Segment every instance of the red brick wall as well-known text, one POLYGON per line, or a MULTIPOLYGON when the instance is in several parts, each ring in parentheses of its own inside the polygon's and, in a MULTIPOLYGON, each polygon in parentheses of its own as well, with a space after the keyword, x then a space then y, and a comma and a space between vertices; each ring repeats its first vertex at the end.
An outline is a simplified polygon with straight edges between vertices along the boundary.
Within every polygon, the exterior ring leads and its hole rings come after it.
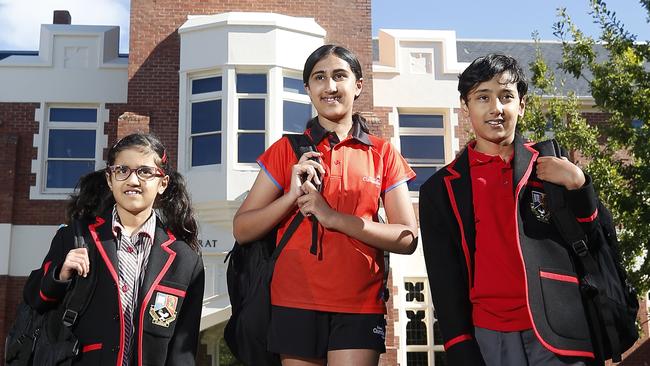
POLYGON ((177 141, 178 106, 178 77, 180 50, 180 37, 176 31, 187 19, 187 15, 200 15, 239 11, 244 12, 273 12, 291 16, 312 17, 327 31, 326 41, 336 43, 347 47, 357 54, 364 68, 364 91, 355 103, 357 111, 372 111, 372 88, 371 68, 372 60, 370 0, 355 1, 341 0, 334 0, 325 4, 321 1, 309 0, 222 1, 218 0, 187 1, 169 0, 132 0, 131 4, 128 102, 130 111, 150 118, 150 130, 157 134, 166 145, 173 161, 176 157, 177 141))
POLYGON ((397 354, 399 346, 399 332, 395 331, 394 323, 399 320, 399 310, 394 308, 394 299, 398 296, 399 286, 393 286, 392 276, 389 276, 387 287, 390 291, 390 296, 386 305, 387 309, 386 320, 387 323, 385 333, 386 353, 381 355, 379 366, 394 366, 398 365, 397 360, 397 354))
POLYGON ((4 343, 7 331, 13 324, 13 320, 16 314, 16 308, 18 304, 22 299, 22 290, 27 277, 12 277, 4 275, 6 276, 0 276, 0 338, 1 342, 0 353, 0 360, 4 360, 4 343))

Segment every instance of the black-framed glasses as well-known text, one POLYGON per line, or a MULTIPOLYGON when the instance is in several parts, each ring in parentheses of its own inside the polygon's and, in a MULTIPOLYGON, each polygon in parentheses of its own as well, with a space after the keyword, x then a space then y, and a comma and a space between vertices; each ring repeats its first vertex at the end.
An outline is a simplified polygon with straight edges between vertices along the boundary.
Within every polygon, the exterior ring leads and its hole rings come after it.
POLYGON ((106 168, 107 172, 113 175, 117 181, 122 181, 127 180, 134 171, 137 177, 141 180, 146 181, 153 179, 156 177, 162 177, 165 175, 163 170, 157 167, 145 166, 141 166, 137 168, 133 169, 127 166, 123 165, 113 165, 106 168))

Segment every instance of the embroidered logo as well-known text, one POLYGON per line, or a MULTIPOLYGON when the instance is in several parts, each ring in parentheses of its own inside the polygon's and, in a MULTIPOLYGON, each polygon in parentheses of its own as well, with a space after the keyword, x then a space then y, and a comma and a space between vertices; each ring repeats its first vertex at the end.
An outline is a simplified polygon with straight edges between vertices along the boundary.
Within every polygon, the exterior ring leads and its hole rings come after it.
POLYGON ((547 206, 546 198, 546 194, 538 191, 532 190, 532 197, 530 205, 531 210, 536 219, 540 221, 545 223, 549 223, 551 214, 547 206))
POLYGON ((384 330, 382 326, 377 326, 373 328, 373 333, 378 335, 383 339, 381 340, 385 340, 385 334, 384 330))
POLYGON ((368 182, 378 186, 381 186, 381 178, 382 177, 378 176, 374 178, 369 176, 363 176, 362 179, 363 182, 368 182))
POLYGON ((168 327, 176 318, 176 309, 178 302, 178 298, 172 295, 159 292, 157 292, 155 302, 150 308, 149 313, 152 317, 152 323, 159 326, 168 327))

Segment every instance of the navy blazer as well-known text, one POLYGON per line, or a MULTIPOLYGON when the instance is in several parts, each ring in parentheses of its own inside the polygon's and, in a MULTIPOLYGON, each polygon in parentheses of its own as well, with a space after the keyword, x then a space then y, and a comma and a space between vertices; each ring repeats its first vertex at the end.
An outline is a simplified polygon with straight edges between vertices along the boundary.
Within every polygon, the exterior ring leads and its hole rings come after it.
MULTIPOLYGON (((484 361, 473 335, 472 306, 469 295, 473 283, 475 243, 476 233, 468 152, 466 148, 454 161, 438 171, 420 187, 419 211, 423 248, 431 292, 449 363, 453 365, 483 365, 484 361)), ((514 140, 513 177, 517 231, 517 241, 526 279, 526 298, 535 335, 546 348, 559 355, 593 358, 594 356, 574 265, 567 249, 551 220, 543 220, 544 208, 539 206, 539 198, 544 196, 543 183, 535 176, 535 162, 539 154, 532 143, 525 143, 518 134, 514 140)), ((567 202, 588 235, 595 235, 598 199, 587 175, 585 185, 579 189, 565 192, 567 202)))
MULTIPOLYGON (((128 365, 194 365, 197 350, 204 288, 204 268, 201 256, 182 241, 176 239, 172 232, 163 228, 159 219, 143 282, 138 293, 138 301, 133 315, 134 331, 132 339, 132 357, 128 365)), ((84 236, 91 250, 96 250, 96 260, 91 262, 90 271, 96 271, 97 284, 87 308, 77 321, 74 332, 79 340, 82 351, 72 365, 121 365, 124 347, 124 317, 120 301, 120 290, 117 265, 118 261, 115 237, 112 232, 110 211, 87 226, 84 236)), ((69 286, 66 282, 56 281, 55 277, 67 254, 74 246, 71 227, 62 227, 57 232, 41 267, 30 274, 24 289, 24 297, 27 304, 41 312, 56 308, 64 298, 69 286)))

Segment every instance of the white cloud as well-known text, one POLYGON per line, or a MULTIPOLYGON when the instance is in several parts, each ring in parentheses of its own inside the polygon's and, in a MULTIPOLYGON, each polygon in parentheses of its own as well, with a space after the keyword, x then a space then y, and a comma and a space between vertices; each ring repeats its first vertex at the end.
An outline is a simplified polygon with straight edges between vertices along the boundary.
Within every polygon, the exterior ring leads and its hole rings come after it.
POLYGON ((40 24, 52 24, 54 10, 67 10, 71 13, 72 24, 83 25, 115 25, 120 26, 120 52, 127 53, 128 47, 130 0, 0 0, 0 50, 38 50, 40 34, 40 24))

